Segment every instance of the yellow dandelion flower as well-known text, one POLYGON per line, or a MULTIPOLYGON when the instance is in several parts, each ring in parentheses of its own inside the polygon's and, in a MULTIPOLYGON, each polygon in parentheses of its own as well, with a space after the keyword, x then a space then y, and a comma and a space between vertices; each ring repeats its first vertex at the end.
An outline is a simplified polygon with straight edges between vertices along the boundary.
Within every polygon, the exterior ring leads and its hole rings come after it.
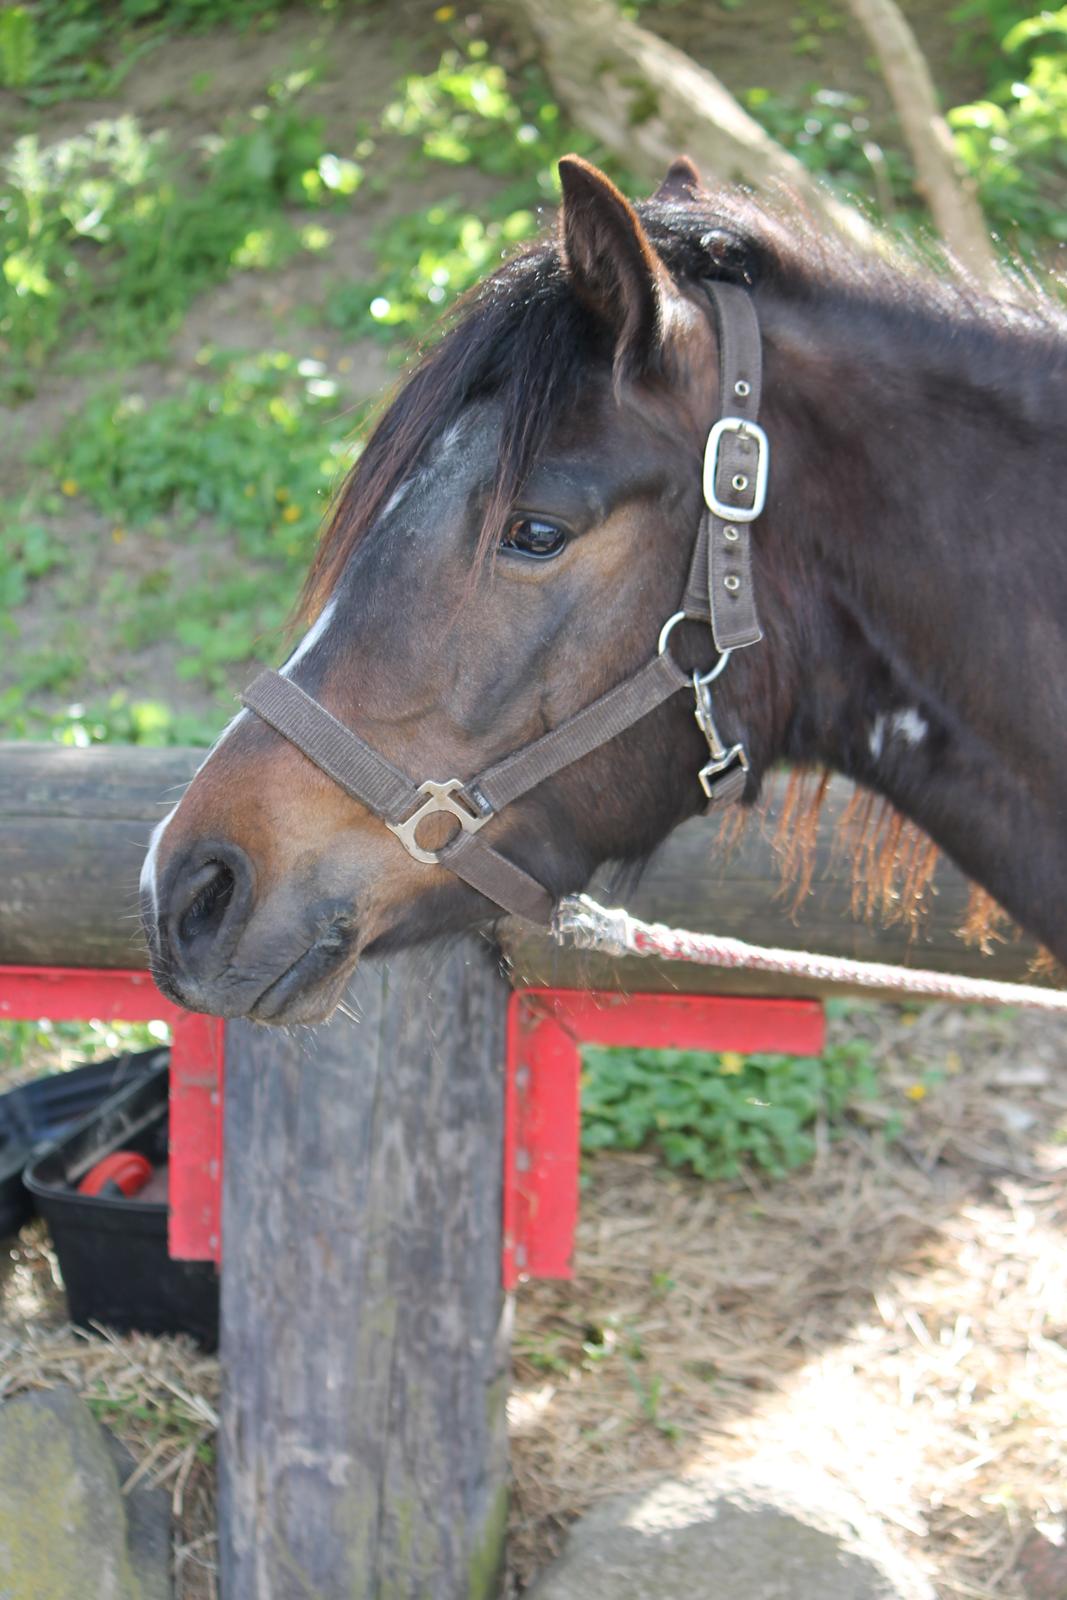
POLYGON ((126 531, 124 527, 120 526, 116 526, 112 529, 111 536, 114 543, 119 544, 125 540, 126 536, 126 531))
POLYGON ((908 1098, 913 1101, 920 1101, 926 1097, 927 1091, 926 1086, 921 1083, 914 1083, 905 1088, 905 1093, 908 1098))
POLYGON ((743 1055, 737 1052, 723 1052, 720 1056, 720 1073, 724 1075, 738 1075, 744 1070, 745 1059, 743 1055))
POLYGON ((61 481, 60 488, 62 493, 68 497, 72 497, 78 494, 80 490, 80 484, 75 478, 67 478, 61 481))
POLYGON ((290 493, 288 489, 284 487, 280 487, 275 490, 275 497, 278 502, 283 504, 290 499, 290 493))
POLYGON ((282 513, 282 519, 287 523, 294 523, 300 518, 301 514, 300 508, 292 504, 288 504, 284 509, 282 513))
POLYGON ((453 20, 456 14, 456 8, 451 5, 442 5, 436 9, 433 15, 436 21, 443 23, 453 20))

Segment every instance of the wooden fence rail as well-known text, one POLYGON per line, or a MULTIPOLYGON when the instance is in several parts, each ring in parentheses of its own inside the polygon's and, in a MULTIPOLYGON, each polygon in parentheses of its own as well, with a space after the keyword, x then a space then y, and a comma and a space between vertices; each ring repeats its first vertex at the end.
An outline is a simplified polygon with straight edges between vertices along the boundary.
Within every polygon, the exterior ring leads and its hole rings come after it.
MULTIPOLYGON (((147 835, 203 759, 199 750, 99 747, 82 750, 29 744, 0 745, 0 963, 132 967, 144 962, 137 912, 137 879, 147 835)), ((832 785, 820 824, 813 891, 797 918, 790 918, 780 895, 779 859, 768 839, 783 787, 772 783, 768 823, 751 822, 738 848, 726 858, 717 848, 718 823, 698 818, 677 831, 625 899, 634 914, 684 927, 738 936, 748 941, 1007 979, 1024 980, 1035 951, 1027 941, 1001 943, 985 956, 956 937, 966 909, 968 885, 948 864, 940 865, 924 925, 913 939, 899 926, 886 929, 850 917, 851 876, 848 861, 831 862, 832 837, 850 791, 844 783, 832 785)), ((621 961, 560 948, 527 926, 511 922, 501 932, 515 983, 580 988, 797 995, 821 993, 818 984, 767 976, 689 967, 681 979, 676 965, 645 961, 621 961)), ((620 897, 602 877, 593 888, 610 904, 620 897)))

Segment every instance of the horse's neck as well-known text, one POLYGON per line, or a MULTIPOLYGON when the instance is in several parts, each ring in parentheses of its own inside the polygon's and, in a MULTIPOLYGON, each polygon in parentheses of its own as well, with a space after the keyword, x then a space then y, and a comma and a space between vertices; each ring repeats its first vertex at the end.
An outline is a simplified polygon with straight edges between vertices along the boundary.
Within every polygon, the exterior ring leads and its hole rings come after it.
POLYGON ((962 329, 955 368, 951 339, 851 348, 838 364, 800 370, 792 401, 810 420, 788 467, 796 512, 778 532, 797 541, 784 560, 785 593, 795 589, 803 622, 779 621, 792 636, 798 704, 786 740, 788 754, 824 760, 885 795, 1062 959, 1067 960, 1061 905, 1067 896, 1067 642, 1067 541, 1062 433, 1067 385, 1054 383, 1057 368, 1067 372, 1067 347, 1020 335, 1017 341, 962 329))

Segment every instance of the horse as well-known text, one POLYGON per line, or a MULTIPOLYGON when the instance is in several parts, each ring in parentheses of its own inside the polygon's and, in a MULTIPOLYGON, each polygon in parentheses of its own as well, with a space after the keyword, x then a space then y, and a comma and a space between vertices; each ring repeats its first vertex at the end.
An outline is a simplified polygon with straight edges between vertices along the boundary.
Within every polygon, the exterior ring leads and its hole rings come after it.
POLYGON ((471 293, 390 402, 337 499, 298 605, 308 630, 279 673, 249 697, 151 841, 140 882, 143 917, 156 983, 175 1001, 201 1011, 278 1023, 318 1021, 335 1009, 357 960, 493 921, 505 907, 537 915, 607 861, 639 862, 711 796, 751 807, 776 763, 841 772, 906 817, 1060 961, 1067 960, 1066 744, 1067 542, 1061 524, 1062 441, 1067 420, 1067 329, 1051 301, 1009 280, 995 298, 956 273, 866 254, 820 236, 797 211, 706 188, 690 162, 677 160, 651 199, 631 204, 598 169, 573 156, 561 160, 559 226, 506 262, 471 293))

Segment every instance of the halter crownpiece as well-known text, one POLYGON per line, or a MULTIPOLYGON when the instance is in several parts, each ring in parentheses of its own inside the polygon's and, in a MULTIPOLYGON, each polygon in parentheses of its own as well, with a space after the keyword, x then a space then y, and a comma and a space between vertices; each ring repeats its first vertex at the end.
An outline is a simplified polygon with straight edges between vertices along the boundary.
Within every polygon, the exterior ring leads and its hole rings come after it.
POLYGON ((716 316, 719 343, 720 417, 709 433, 703 464, 704 510, 701 517, 681 607, 662 627, 657 654, 632 676, 551 731, 469 779, 416 783, 279 671, 263 671, 240 696, 242 703, 304 754, 346 792, 383 821, 413 858, 425 864, 444 866, 503 909, 548 926, 556 903, 548 890, 477 836, 483 826, 513 801, 626 730, 683 688, 693 689, 697 722, 708 743, 709 759, 697 776, 711 807, 741 799, 750 767, 743 743, 724 744, 714 718, 710 687, 725 669, 732 652, 762 639, 752 586, 749 529, 764 507, 769 465, 769 442, 757 421, 762 377, 761 346, 757 316, 748 294, 738 286, 709 281, 705 285, 716 316), (710 672, 687 674, 675 664, 667 649, 671 632, 682 619, 709 622, 719 658, 710 672), (459 829, 441 849, 427 850, 417 843, 419 824, 436 814, 447 814, 459 829))

